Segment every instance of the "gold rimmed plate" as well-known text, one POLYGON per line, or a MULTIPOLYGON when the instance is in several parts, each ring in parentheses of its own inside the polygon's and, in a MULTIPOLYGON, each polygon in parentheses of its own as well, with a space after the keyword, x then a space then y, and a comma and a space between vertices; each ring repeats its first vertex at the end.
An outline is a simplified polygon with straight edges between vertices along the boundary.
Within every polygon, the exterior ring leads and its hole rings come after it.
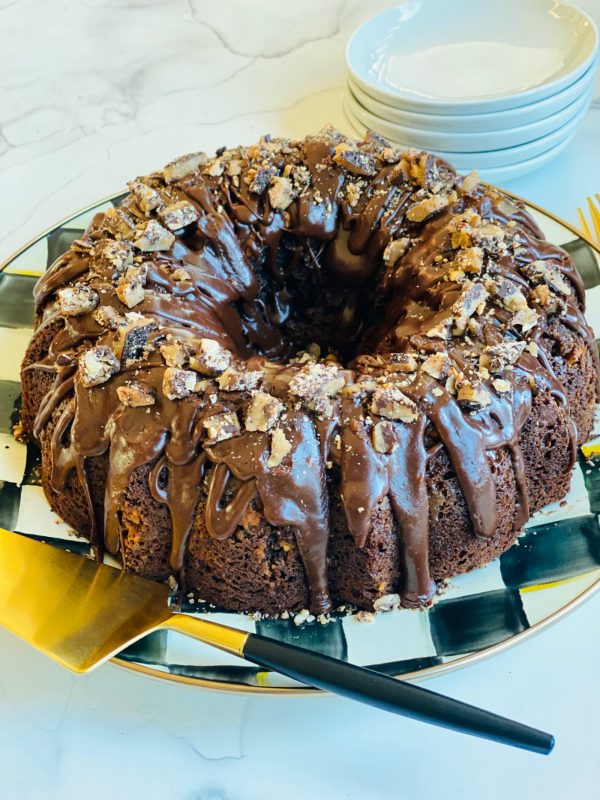
MULTIPOLYGON (((469 664, 516 644, 566 615, 600 588, 600 440, 585 447, 574 469, 570 493, 565 500, 536 514, 515 546, 489 566, 452 580, 444 594, 426 611, 402 610, 379 615, 373 623, 359 622, 354 614, 337 613, 328 624, 295 625, 293 619, 260 619, 188 602, 182 610, 221 621, 243 630, 254 631, 407 679, 420 679, 469 664)), ((119 203, 122 193, 89 206, 36 237, 0 267, 0 428, 0 527, 44 540, 56 546, 87 554, 90 547, 54 515, 45 499, 39 479, 39 454, 35 445, 15 442, 11 429, 18 419, 20 398, 19 366, 33 328, 32 290, 36 279, 85 229, 95 214, 119 203)), ((305 693, 313 690, 169 631, 161 631, 142 640, 113 660, 117 665, 152 677, 213 689, 267 693, 305 693)), ((567 249, 583 276, 588 292, 588 321, 600 323, 600 251, 572 227, 540 207, 527 203, 528 209, 550 241, 567 249)))

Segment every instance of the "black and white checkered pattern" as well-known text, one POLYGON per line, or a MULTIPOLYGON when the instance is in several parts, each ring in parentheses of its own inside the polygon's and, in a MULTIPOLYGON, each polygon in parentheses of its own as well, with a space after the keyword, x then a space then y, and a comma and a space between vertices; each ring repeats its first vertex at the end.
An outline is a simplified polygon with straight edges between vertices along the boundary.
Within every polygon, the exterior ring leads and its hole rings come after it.
MULTIPOLYGON (((424 674, 463 657, 490 648, 538 626, 581 595, 600 585, 600 442, 588 448, 575 467, 571 490, 566 502, 549 507, 532 519, 517 544, 499 559, 483 569, 456 579, 430 610, 423 612, 400 612, 380 616, 374 625, 356 622, 356 617, 339 615, 326 625, 314 624, 298 627, 290 620, 255 619, 190 604, 183 610, 193 613, 210 614, 212 618, 249 631, 256 631, 359 664, 369 664, 390 675, 424 674)), ((32 331, 33 310, 32 291, 36 278, 81 234, 95 213, 118 203, 122 195, 79 214, 39 238, 0 269, 0 526, 77 552, 90 553, 89 543, 77 537, 49 508, 40 485, 40 458, 36 447, 15 442, 11 431, 18 419, 20 399, 19 366, 32 331)), ((149 666, 159 674, 171 674, 222 683, 249 686, 290 686, 294 683, 170 632, 163 631, 145 638, 121 655, 123 660, 149 666)), ((550 240, 562 245, 571 254, 588 287, 589 321, 600 320, 600 254, 566 227, 535 209, 532 213, 550 240)))

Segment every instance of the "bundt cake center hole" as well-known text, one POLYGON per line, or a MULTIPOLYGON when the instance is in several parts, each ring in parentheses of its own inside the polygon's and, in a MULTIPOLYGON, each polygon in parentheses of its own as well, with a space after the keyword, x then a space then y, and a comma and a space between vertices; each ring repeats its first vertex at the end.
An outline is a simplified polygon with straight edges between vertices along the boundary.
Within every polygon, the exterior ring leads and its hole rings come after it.
POLYGON ((285 235, 280 242, 275 259, 271 261, 267 255, 257 269, 260 287, 257 302, 261 314, 274 334, 272 343, 252 342, 257 350, 275 360, 285 361, 301 352, 311 351, 318 347, 322 356, 332 353, 344 364, 349 364, 356 356, 369 351, 365 344, 369 334, 383 317, 383 304, 378 287, 381 264, 374 264, 372 270, 366 270, 362 280, 342 280, 334 267, 332 254, 336 243, 309 239, 302 241, 292 235, 285 235))

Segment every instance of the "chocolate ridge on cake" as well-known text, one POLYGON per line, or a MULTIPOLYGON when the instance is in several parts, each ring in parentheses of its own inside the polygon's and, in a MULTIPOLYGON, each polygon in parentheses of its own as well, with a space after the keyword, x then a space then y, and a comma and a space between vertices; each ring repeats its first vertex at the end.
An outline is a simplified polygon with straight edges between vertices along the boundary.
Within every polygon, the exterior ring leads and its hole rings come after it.
POLYGON ((41 447, 43 486, 51 506, 101 553, 117 553, 125 569, 162 581, 174 576, 183 589, 223 608, 272 614, 306 608, 320 615, 343 603, 369 609, 428 605, 440 580, 483 565, 510 547, 533 511, 566 495, 577 448, 590 433, 596 394, 597 354, 591 330, 585 321, 583 284, 566 252, 548 242, 521 203, 479 182, 475 173, 461 178, 446 162, 426 153, 400 150, 373 133, 356 142, 329 128, 302 140, 263 138, 254 146, 185 155, 158 172, 134 180, 122 205, 96 216, 84 235, 39 279, 35 291, 37 326, 23 363, 23 429, 41 447))

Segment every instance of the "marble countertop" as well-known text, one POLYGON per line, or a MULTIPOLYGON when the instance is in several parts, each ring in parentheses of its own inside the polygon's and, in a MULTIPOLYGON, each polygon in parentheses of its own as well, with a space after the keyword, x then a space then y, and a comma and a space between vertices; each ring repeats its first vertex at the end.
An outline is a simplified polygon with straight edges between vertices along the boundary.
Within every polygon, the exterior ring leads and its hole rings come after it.
MULTIPOLYGON (((340 799, 420 798, 436 794, 446 798, 599 796, 600 774, 596 740, 589 725, 600 713, 596 666, 600 660, 598 595, 553 628, 492 659, 428 682, 429 687, 555 732, 555 754, 546 759, 414 723, 331 697, 271 698, 220 694, 152 681, 108 665, 92 675, 77 679, 0 630, 0 796, 15 800, 123 797, 189 800, 340 799)), ((121 188, 128 177, 146 172, 185 151, 251 142, 264 132, 298 136, 330 122, 345 129, 340 100, 345 40, 361 19, 390 3, 353 0, 222 0, 218 3, 177 0, 0 0, 0 261, 35 234, 81 206, 121 188)), ((600 87, 597 83, 595 101, 572 143, 550 166, 505 186, 575 223, 577 205, 600 188, 600 160, 596 157, 600 117, 600 87)), ((600 0, 580 0, 580 4, 600 23, 600 0)))

